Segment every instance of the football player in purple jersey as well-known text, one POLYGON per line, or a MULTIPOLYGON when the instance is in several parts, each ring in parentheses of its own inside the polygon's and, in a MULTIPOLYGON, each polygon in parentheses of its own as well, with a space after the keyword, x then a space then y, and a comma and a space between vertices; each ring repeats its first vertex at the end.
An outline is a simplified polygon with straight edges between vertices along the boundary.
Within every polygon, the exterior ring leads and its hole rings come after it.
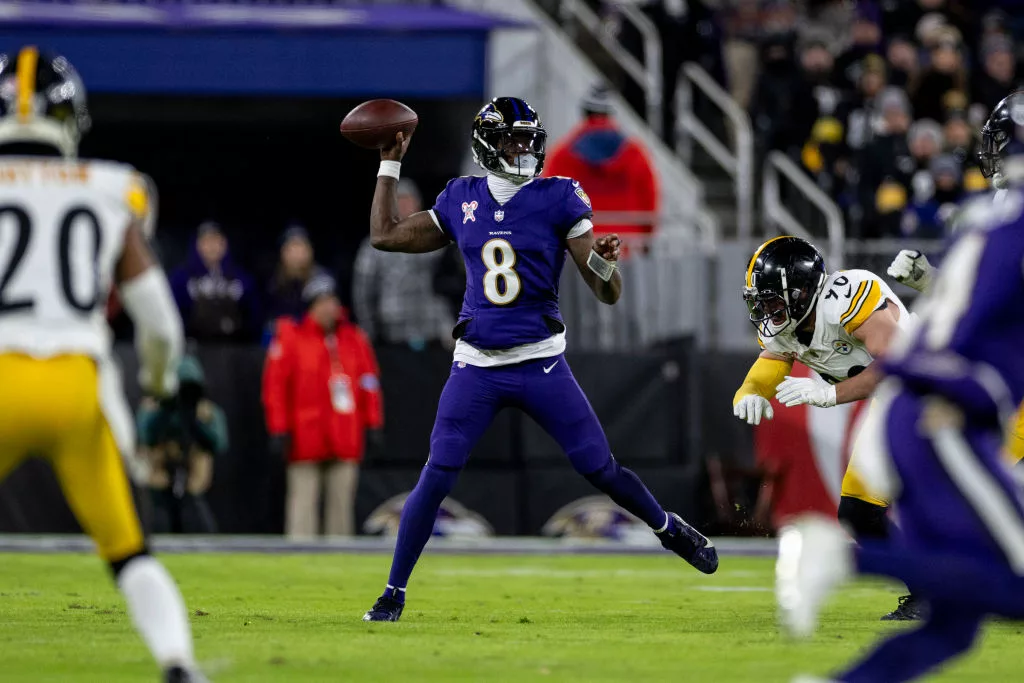
POLYGON ((565 360, 566 329, 559 311, 558 285, 567 252, 600 302, 615 304, 623 286, 617 267, 620 240, 614 235, 594 239, 590 199, 579 183, 565 177, 541 178, 547 135, 535 110, 521 98, 499 97, 486 104, 473 120, 471 145, 475 161, 487 172, 485 177, 460 177, 450 181, 431 209, 399 219, 396 194, 401 162, 410 141, 399 132, 393 145, 381 151, 381 164, 371 211, 371 244, 381 250, 418 253, 433 251, 455 241, 464 257, 467 277, 463 306, 453 335, 457 339, 451 373, 440 398, 426 465, 402 512, 395 553, 385 592, 364 616, 364 621, 397 621, 403 610, 408 579, 433 529, 438 507, 453 487, 476 442, 502 408, 518 408, 531 417, 558 442, 577 471, 612 500, 647 524, 666 547, 706 574, 715 572, 719 563, 714 544, 678 516, 664 509, 639 478, 613 458, 605 433, 565 360))

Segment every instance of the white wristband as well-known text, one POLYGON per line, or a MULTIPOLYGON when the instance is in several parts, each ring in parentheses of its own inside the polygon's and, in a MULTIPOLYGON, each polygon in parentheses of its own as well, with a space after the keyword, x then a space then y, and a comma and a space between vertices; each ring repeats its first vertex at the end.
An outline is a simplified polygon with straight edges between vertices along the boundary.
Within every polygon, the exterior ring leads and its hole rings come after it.
POLYGON ((379 177, 383 176, 392 178, 397 181, 400 177, 401 161, 383 160, 380 163, 380 167, 377 176, 379 177))

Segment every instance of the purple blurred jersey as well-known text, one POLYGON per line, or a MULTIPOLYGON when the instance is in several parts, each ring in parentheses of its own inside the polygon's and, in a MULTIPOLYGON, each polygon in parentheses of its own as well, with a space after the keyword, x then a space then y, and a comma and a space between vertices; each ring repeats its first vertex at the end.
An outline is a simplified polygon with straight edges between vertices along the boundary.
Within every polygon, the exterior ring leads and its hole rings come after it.
POLYGON ((964 226, 963 234, 952 246, 944 261, 936 282, 918 310, 920 324, 912 338, 885 363, 887 372, 901 379, 905 387, 913 393, 942 396, 958 406, 972 422, 980 425, 1001 418, 1006 419, 1024 397, 1024 356, 1019 349, 1024 337, 1024 191, 1013 190, 997 201, 987 195, 967 203, 959 220, 964 226))

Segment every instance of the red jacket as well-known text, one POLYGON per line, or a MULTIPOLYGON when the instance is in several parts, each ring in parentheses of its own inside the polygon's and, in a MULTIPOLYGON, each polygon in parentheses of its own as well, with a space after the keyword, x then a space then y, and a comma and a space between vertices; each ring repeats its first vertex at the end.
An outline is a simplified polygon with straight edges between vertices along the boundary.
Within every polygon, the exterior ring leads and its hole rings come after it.
POLYGON ((332 459, 359 460, 363 457, 365 430, 380 428, 383 423, 382 400, 379 387, 379 369, 371 346, 361 329, 343 320, 334 333, 328 335, 308 316, 299 324, 283 318, 277 322, 276 335, 268 351, 263 378, 263 399, 267 429, 271 435, 288 434, 291 438, 290 461, 318 461, 332 459), (332 337, 335 347, 333 353, 329 341, 332 337))
POLYGON ((659 204, 658 187, 655 172, 642 145, 619 131, 609 116, 591 116, 569 133, 547 156, 544 169, 544 175, 570 177, 578 181, 591 198, 595 215, 595 233, 643 234, 652 232, 653 224, 613 224, 601 220, 600 212, 657 212, 659 204))

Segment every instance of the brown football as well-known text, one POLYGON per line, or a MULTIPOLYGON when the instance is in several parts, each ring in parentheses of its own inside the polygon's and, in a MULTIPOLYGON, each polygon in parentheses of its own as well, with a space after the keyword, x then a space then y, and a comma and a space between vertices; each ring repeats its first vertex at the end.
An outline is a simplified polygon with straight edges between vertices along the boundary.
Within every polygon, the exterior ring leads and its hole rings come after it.
POLYGON ((376 99, 362 103, 349 112, 341 123, 340 129, 343 136, 358 146, 370 149, 380 149, 393 143, 399 130, 407 136, 414 131, 418 123, 418 116, 411 108, 399 102, 389 99, 376 99))

